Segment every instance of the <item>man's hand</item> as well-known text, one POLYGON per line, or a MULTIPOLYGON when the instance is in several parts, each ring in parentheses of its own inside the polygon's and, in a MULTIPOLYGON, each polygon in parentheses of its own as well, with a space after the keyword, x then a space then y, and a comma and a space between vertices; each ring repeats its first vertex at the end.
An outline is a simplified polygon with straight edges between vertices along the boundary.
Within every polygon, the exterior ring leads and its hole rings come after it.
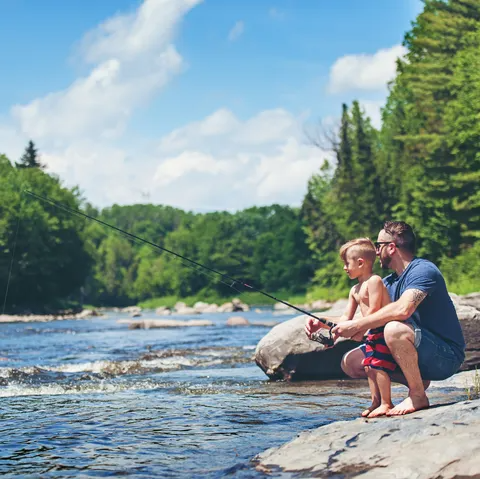
POLYGON ((359 326, 357 320, 352 320, 348 321, 345 321, 335 326, 332 330, 332 335, 335 341, 340 337, 351 338, 355 336, 359 333, 363 333, 363 330, 359 326))
POLYGON ((305 331, 309 339, 310 339, 312 334, 322 328, 327 328, 328 330, 328 327, 316 319, 312 317, 308 317, 305 327, 305 331))

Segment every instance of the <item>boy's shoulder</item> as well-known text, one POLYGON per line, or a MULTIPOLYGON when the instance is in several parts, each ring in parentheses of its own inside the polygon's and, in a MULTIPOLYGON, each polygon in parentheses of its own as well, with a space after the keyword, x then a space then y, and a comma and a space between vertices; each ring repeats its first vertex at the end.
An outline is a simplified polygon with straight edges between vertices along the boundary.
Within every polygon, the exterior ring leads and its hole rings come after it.
POLYGON ((383 285, 383 279, 378 275, 372 275, 367 281, 368 286, 371 287, 379 287, 377 286, 383 285))

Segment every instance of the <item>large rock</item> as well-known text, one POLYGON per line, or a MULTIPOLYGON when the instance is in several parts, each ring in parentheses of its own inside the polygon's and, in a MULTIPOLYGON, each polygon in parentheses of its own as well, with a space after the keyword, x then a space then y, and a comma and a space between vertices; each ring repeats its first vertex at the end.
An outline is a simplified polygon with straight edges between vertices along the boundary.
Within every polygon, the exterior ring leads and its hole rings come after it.
POLYGON ((345 376, 340 366, 341 357, 351 349, 359 345, 355 341, 340 340, 334 348, 325 349, 320 343, 309 340, 304 331, 306 316, 302 315, 279 324, 271 329, 268 334, 261 339, 257 346, 254 357, 257 364, 266 374, 270 379, 322 379, 339 378, 345 376))
POLYGON ((214 313, 218 312, 218 305, 214 304, 210 304, 203 302, 200 301, 195 303, 193 307, 196 312, 201 313, 214 313))
POLYGON ((461 368, 463 370, 467 370, 472 369, 480 365, 480 293, 472 293, 465 296, 459 296, 450 292, 450 296, 455 306, 466 341, 466 358, 461 368))
POLYGON ((267 472, 273 468, 295 473, 295 477, 360 477, 367 479, 413 478, 418 479, 443 478, 480 478, 480 399, 421 411, 404 417, 386 418, 371 420, 361 419, 333 423, 314 430, 301 433, 296 439, 278 448, 269 449, 255 458, 259 470, 267 472))
POLYGON ((228 326, 247 326, 251 323, 245 318, 241 316, 233 316, 229 318, 228 318, 226 322, 227 327, 228 326))
POLYGON ((188 315, 201 314, 196 309, 187 306, 186 303, 182 302, 177 302, 174 307, 174 310, 176 314, 181 315, 188 315))
POLYGON ((475 307, 478 310, 480 310, 480 292, 476 292, 478 293, 471 293, 464 296, 461 296, 460 299, 461 304, 475 307))
POLYGON ((141 313, 142 309, 140 307, 136 306, 131 306, 120 309, 120 312, 125 313, 136 314, 141 313))

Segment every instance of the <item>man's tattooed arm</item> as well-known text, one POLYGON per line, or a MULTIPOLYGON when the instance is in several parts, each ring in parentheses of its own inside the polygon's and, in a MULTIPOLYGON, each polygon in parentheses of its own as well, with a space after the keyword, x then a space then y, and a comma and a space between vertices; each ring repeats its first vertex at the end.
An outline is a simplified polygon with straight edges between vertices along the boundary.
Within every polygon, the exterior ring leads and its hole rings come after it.
POLYGON ((427 295, 427 293, 417 289, 410 289, 412 290, 408 290, 404 293, 408 298, 409 303, 413 303, 414 309, 416 309, 420 303, 424 300, 427 295))

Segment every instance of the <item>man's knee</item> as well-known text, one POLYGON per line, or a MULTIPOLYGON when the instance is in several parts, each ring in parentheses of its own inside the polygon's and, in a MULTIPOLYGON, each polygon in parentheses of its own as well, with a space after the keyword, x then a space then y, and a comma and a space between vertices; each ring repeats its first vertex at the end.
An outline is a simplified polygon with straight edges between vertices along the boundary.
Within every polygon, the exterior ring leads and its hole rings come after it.
POLYGON ((384 330, 384 337, 386 342, 388 346, 398 341, 408 341, 412 343, 414 342, 414 333, 411 327, 406 323, 402 321, 391 321, 385 325, 384 330))

